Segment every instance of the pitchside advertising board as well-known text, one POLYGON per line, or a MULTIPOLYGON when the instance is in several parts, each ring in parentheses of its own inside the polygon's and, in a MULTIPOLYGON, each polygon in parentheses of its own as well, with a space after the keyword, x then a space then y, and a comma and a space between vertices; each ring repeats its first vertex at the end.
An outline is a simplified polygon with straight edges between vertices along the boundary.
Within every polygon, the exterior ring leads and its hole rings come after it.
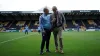
POLYGON ((1 11, 0 13, 14 13, 11 11, 1 11))
POLYGON ((18 14, 22 12, 20 11, 0 11, 1 14, 9 14, 13 13, 18 14))
POLYGON ((100 12, 100 10, 75 10, 70 12, 73 12, 77 13, 80 12, 84 12, 82 13, 89 12, 94 12, 92 13, 100 12))
POLYGON ((15 28, 11 28, 5 31, 8 32, 18 32, 20 31, 15 28))
POLYGON ((6 30, 6 32, 19 32, 19 30, 6 30))
MULTIPOLYGON (((23 11, 0 11, 0 13, 16 13, 14 14, 23 13, 32 13, 32 11, 25 11, 27 12, 23 11)), ((100 12, 100 10, 70 10, 70 12, 77 12, 75 13, 82 12, 100 12)), ((69 10, 68 9, 68 11, 69 11, 69 10)), ((66 12, 66 11, 65 10, 65 12, 66 12)))

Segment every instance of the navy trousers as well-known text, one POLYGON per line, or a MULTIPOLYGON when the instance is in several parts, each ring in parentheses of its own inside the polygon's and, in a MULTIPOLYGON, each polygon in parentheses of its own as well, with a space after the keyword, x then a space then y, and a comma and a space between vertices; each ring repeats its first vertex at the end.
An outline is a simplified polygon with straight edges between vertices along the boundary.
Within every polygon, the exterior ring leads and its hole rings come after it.
POLYGON ((42 38, 41 47, 41 51, 42 53, 45 45, 46 42, 46 50, 49 50, 49 43, 51 34, 51 30, 47 29, 44 29, 45 33, 42 33, 42 38))
POLYGON ((28 34, 28 30, 25 30, 25 34, 28 34))

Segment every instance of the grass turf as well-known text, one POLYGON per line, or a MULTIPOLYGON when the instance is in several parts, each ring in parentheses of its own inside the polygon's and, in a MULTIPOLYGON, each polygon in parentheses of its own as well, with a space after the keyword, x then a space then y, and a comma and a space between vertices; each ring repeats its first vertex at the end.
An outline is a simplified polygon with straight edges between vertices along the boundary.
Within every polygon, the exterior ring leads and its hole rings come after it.
MULTIPOLYGON (((100 56, 100 32, 93 31, 95 32, 63 32, 63 41, 64 49, 63 49, 65 53, 63 54, 53 52, 55 51, 55 49, 53 35, 51 35, 50 44, 50 49, 51 53, 43 53, 45 54, 41 56, 100 56)), ((0 33, 0 56, 40 56, 39 54, 40 48, 41 38, 41 34, 36 33, 38 32, 33 33, 29 33, 29 35, 25 35, 24 33, 13 32, 9 33, 2 32, 4 33, 0 33), (7 41, 10 40, 12 41, 7 41), (15 40, 12 40, 13 39, 15 40), (6 41, 8 42, 5 42, 6 41), (5 43, 2 43, 3 42, 5 43)), ((45 52, 45 49, 44 50, 45 52)))

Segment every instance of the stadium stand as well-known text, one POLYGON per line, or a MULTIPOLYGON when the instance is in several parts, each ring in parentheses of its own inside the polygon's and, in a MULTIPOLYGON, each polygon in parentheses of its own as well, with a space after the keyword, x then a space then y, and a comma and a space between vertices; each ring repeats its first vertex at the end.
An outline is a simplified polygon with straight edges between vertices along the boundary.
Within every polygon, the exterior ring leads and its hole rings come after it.
POLYGON ((17 21, 12 21, 10 25, 10 28, 16 28, 17 26, 16 27, 17 21))
POLYGON ((0 32, 2 32, 6 30, 5 28, 2 28, 0 32))
POLYGON ((36 29, 37 29, 37 28, 39 25, 39 21, 35 21, 33 28, 36 29))
POLYGON ((73 19, 72 21, 74 26, 76 23, 73 19))
POLYGON ((98 20, 94 20, 95 23, 99 26, 100 26, 100 21, 98 20))
POLYGON ((82 19, 83 23, 87 29, 89 28, 89 24, 88 24, 87 20, 83 20, 82 19))
POLYGON ((6 25, 10 22, 4 22, 4 26, 8 26, 6 25))
MULTIPOLYGON (((0 12, 0 32, 7 30, 20 30, 21 33, 23 31, 25 26, 28 25, 29 27, 29 29, 35 29, 35 32, 39 25, 39 16, 43 13, 30 13, 32 12, 26 13, 22 13, 22 11, 14 11, 11 13, 7 13, 3 12, 5 13, 1 12, 3 13, 0 12)), ((100 12, 97 11, 99 10, 89 11, 84 11, 76 10, 78 11, 73 11, 69 12, 61 11, 64 15, 66 20, 66 24, 65 25, 67 29, 72 29, 76 28, 75 25, 78 24, 79 25, 81 30, 83 31, 89 29, 93 29, 97 28, 100 29, 100 12)))
POLYGON ((35 29, 34 28, 35 21, 32 20, 29 28, 35 29))
POLYGON ((74 28, 74 24, 73 26, 72 20, 68 20, 67 22, 66 20, 67 28, 74 28))
POLYGON ((36 20, 34 25, 38 26, 38 20, 37 22, 36 20))
POLYGON ((82 20, 75 20, 76 24, 79 24, 79 26, 83 26, 84 24, 83 25, 82 20))
POLYGON ((10 20, 6 27, 9 28, 11 23, 11 22, 10 20))
POLYGON ((26 21, 18 21, 16 25, 16 26, 20 25, 18 26, 24 26, 26 21))
POLYGON ((28 25, 30 21, 28 20, 27 20, 24 25, 24 26, 28 25))
POLYGON ((31 20, 28 25, 28 28, 31 24, 31 20))

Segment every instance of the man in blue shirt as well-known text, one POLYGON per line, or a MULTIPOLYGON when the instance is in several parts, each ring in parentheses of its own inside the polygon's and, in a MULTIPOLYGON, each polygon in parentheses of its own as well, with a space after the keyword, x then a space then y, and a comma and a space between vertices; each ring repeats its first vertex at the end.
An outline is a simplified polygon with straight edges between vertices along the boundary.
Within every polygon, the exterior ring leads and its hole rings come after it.
MULTIPOLYGON (((50 52, 49 49, 49 43, 51 32, 51 23, 50 19, 51 21, 49 12, 48 8, 44 8, 43 12, 44 10, 44 13, 40 16, 39 21, 39 26, 41 30, 40 30, 42 33, 42 39, 41 46, 40 55, 43 54, 43 51, 45 43, 46 41, 46 52, 50 52)), ((39 29, 39 28, 38 27, 38 29, 39 29)))
POLYGON ((28 34, 28 26, 26 24, 25 29, 25 34, 28 34))

